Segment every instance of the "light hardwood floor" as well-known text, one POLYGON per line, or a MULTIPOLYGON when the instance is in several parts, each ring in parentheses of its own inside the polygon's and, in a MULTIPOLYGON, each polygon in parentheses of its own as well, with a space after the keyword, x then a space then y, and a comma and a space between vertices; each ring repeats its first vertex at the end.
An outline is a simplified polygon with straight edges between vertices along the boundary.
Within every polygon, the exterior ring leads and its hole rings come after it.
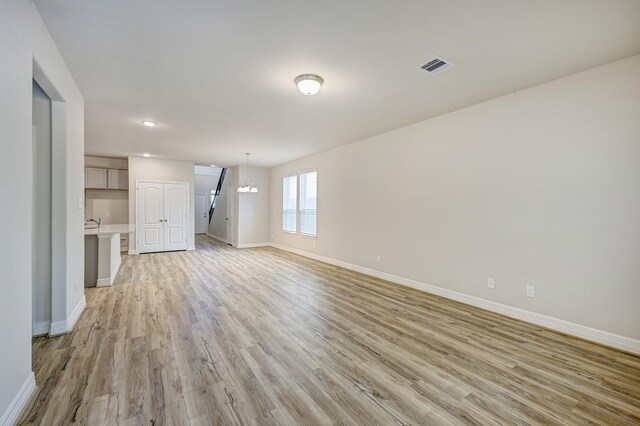
POLYGON ((114 287, 87 290, 88 306, 72 333, 58 338, 35 338, 33 359, 38 391, 22 417, 22 424, 154 425, 263 424, 584 424, 623 425, 640 423, 640 358, 465 305, 270 248, 236 250, 205 237, 197 237, 198 251, 126 256, 114 287))

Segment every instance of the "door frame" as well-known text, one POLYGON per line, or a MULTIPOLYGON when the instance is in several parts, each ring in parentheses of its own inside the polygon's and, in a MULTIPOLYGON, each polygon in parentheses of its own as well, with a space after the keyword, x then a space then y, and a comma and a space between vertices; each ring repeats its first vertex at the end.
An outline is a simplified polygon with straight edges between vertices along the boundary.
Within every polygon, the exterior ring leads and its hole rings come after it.
MULTIPOLYGON (((138 235, 138 230, 140 225, 139 216, 141 199, 138 195, 139 187, 139 183, 175 184, 183 184, 187 186, 187 201, 186 205, 187 211, 187 218, 190 218, 192 208, 190 200, 191 188, 190 182, 184 181, 171 181, 155 179, 136 179, 135 184, 135 224, 134 239, 136 250, 136 254, 139 254, 138 235)), ((190 244, 189 237, 191 234, 190 224, 188 220, 186 224, 187 240, 187 250, 194 250, 189 247, 190 244)))

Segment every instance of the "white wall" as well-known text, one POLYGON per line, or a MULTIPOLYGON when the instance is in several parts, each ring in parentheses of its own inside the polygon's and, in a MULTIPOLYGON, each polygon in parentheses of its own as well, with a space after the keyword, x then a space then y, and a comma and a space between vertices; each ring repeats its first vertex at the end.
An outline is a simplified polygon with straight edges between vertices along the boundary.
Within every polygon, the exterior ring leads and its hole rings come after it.
POLYGON ((88 189, 85 191, 86 197, 85 216, 85 220, 102 218, 104 224, 124 224, 129 223, 129 198, 128 191, 118 190, 92 190, 88 189))
MULTIPOLYGON (((189 183, 189 203, 187 238, 187 247, 192 250, 195 246, 195 224, 193 212, 193 208, 195 200, 194 169, 194 163, 190 162, 166 160, 150 158, 136 157, 128 157, 129 173, 129 223, 135 224, 136 188, 136 181, 141 180, 148 180, 162 182, 185 182, 189 183)), ((129 242, 129 250, 136 250, 136 238, 129 242)))
POLYGON ((216 188, 218 181, 218 176, 206 175, 202 175, 196 174, 194 177, 195 193, 200 194, 204 194, 208 195, 210 201, 211 190, 214 190, 216 188))
MULTIPOLYGON (((231 240, 227 234, 227 208, 229 200, 228 191, 228 187, 233 185, 233 171, 230 167, 226 173, 221 192, 216 202, 216 206, 210 224, 209 222, 208 234, 215 236, 223 240, 231 240)), ((234 202, 234 198, 231 198, 231 202, 234 202)))
POLYGON ((27 395, 32 388, 31 359, 31 328, 32 304, 31 277, 32 247, 31 233, 33 198, 32 173, 32 79, 34 78, 53 101, 52 118, 55 126, 52 130, 52 246, 53 256, 52 276, 53 284, 52 319, 62 327, 73 324, 73 310, 83 302, 83 209, 78 207, 78 199, 83 197, 84 104, 83 98, 32 2, 20 0, 3 0, 0 16, 0 58, 0 141, 2 145, 0 159, 0 197, 7 208, 0 209, 0 219, 5 226, 0 244, 0 268, 3 272, 3 278, 0 282, 0 394, 0 422, 11 420, 20 406, 19 393, 21 388, 27 395))
POLYGON ((287 164, 271 169, 271 231, 277 244, 422 282, 634 339, 640 339, 640 284, 640 79, 640 55, 622 60, 287 164), (318 236, 316 241, 281 233, 282 175, 315 167, 318 171, 318 236), (536 286, 536 298, 525 298, 525 285, 536 286), (497 279, 494 291, 486 288, 487 276, 497 279), (382 255, 382 263, 375 262, 378 254, 382 255))
POLYGON ((236 193, 237 203, 237 208, 235 212, 237 228, 237 243, 239 247, 252 244, 258 244, 265 243, 270 241, 270 213, 269 209, 270 201, 270 170, 265 168, 257 167, 250 167, 248 178, 246 168, 240 166, 239 175, 239 180, 240 184, 251 182, 258 186, 259 193, 236 193))

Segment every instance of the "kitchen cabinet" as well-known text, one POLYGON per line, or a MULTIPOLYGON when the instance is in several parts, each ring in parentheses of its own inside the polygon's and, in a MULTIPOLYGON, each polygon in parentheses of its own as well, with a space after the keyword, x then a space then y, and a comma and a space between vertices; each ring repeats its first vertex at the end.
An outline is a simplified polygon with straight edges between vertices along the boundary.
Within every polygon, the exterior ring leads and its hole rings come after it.
POLYGON ((85 188, 92 189, 106 189, 108 180, 107 175, 107 169, 98 168, 94 168, 86 167, 85 170, 85 188))
POLYGON ((112 169, 108 169, 108 189, 127 190, 129 183, 128 180, 128 170, 112 169))

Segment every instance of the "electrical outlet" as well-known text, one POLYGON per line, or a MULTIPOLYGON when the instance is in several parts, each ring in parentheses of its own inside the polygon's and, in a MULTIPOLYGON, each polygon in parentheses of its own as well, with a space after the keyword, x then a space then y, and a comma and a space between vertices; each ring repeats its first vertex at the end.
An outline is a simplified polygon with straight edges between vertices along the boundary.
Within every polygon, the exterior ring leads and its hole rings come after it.
POLYGON ((526 296, 529 297, 534 298, 535 296, 535 287, 533 286, 527 285, 526 288, 526 296))
POLYGON ((494 289, 495 287, 495 279, 491 277, 488 277, 487 280, 487 287, 491 289, 494 289))
POLYGON ((377 255, 376 261, 377 263, 381 263, 381 255, 377 255))
POLYGON ((110 212, 105 212, 105 216, 106 218, 110 218, 111 216, 110 212))

